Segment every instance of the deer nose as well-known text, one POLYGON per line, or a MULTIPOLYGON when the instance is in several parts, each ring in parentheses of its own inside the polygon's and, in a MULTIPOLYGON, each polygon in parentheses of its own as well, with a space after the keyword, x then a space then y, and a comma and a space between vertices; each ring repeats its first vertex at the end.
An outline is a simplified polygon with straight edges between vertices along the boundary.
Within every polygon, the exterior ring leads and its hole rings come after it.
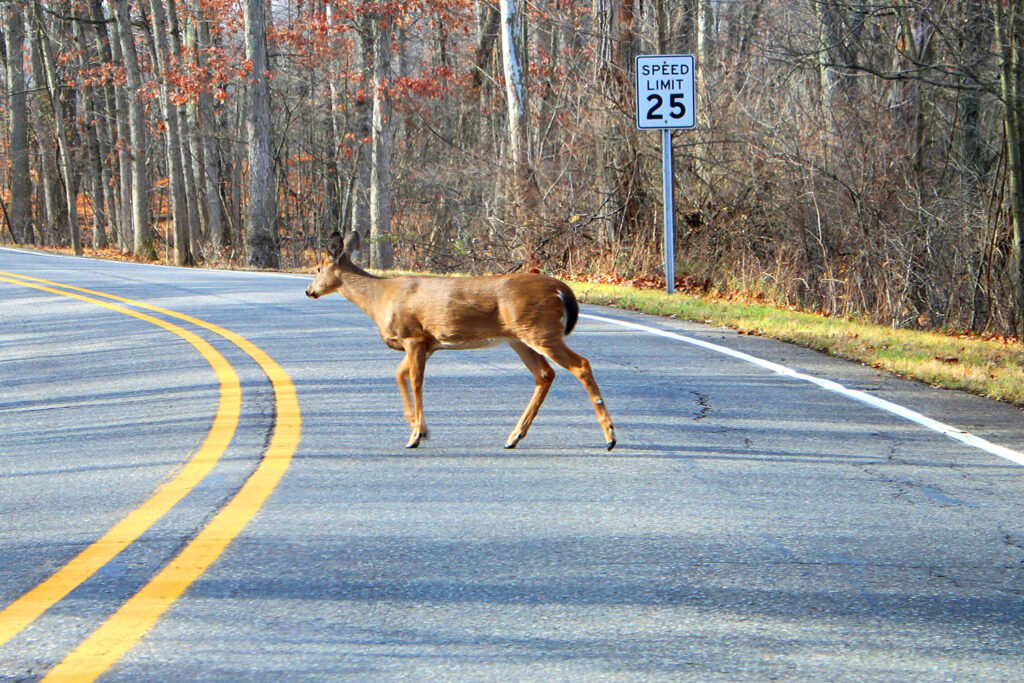
POLYGON ((307 288, 305 292, 307 297, 315 299, 319 298, 317 294, 313 292, 311 288, 307 288))

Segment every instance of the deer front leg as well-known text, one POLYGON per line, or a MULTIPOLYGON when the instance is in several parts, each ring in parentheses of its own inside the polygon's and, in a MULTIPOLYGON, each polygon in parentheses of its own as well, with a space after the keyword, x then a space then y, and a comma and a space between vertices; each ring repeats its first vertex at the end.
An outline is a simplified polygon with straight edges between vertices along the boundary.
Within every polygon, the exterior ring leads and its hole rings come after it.
POLYGON ((413 405, 411 401, 409 385, 409 358, 407 354, 399 364, 396 374, 396 379, 402 398, 404 416, 411 429, 414 429, 414 412, 413 405))
POLYGON ((423 413, 422 389, 425 363, 430 354, 425 345, 421 342, 413 340, 405 343, 406 357, 400 365, 397 378, 403 398, 403 406, 407 420, 410 424, 411 434, 405 448, 417 448, 424 437, 428 436, 423 413), (410 384, 411 386, 411 400, 410 400, 410 384))
POLYGON ((528 404, 508 438, 505 449, 514 449, 521 439, 525 437, 543 402, 553 381, 555 374, 543 356, 521 342, 516 341, 509 344, 517 353, 534 376, 536 382, 534 392, 528 404))

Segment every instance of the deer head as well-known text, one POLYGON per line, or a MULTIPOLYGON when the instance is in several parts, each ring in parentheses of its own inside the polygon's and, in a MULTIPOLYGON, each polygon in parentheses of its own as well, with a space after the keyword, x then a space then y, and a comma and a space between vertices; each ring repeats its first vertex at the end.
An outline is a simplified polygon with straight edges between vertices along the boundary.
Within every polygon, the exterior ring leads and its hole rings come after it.
POLYGON ((326 255, 316 270, 314 279, 306 290, 306 296, 315 299, 340 289, 343 283, 343 264, 346 260, 351 265, 352 261, 359 252, 361 242, 358 232, 352 231, 342 240, 340 232, 335 232, 330 236, 326 255))

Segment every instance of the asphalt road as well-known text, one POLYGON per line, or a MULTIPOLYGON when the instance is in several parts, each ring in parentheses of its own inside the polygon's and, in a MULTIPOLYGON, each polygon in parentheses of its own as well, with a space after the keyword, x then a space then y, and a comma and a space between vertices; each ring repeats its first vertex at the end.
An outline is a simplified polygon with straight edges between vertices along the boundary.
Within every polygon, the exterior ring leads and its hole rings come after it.
POLYGON ((97 671, 103 680, 492 680, 578 681, 641 680, 1017 681, 1024 665, 1024 467, 878 408, 708 348, 614 324, 637 323, 741 352, 884 399, 1008 449, 1024 452, 1024 420, 1017 409, 900 380, 794 347, 713 328, 587 306, 569 345, 590 359, 615 424, 620 445, 609 454, 582 386, 561 370, 532 430, 514 452, 501 448, 532 390, 532 378, 509 348, 437 353, 428 364, 424 398, 431 436, 416 452, 402 449, 408 434, 393 376, 400 356, 383 345, 369 319, 338 295, 312 302, 302 294, 309 278, 154 267, 0 250, 0 681, 33 680, 66 672, 114 647, 124 651, 97 671), (191 467, 205 468, 171 505, 88 573, 65 570, 156 497, 176 488, 191 467), (73 575, 51 605, 33 597, 63 572, 73 575), (282 410, 293 385, 302 427, 289 447, 286 431, 299 425, 282 410), (215 424, 234 412, 225 444, 214 450, 215 424), (282 375, 268 371, 245 341, 263 351, 282 375), (11 631, 25 604, 39 612, 11 631), (184 564, 183 575, 163 585, 156 579, 184 564), (107 630, 115 646, 91 646, 107 630), (90 290, 42 285, 36 278, 90 290))

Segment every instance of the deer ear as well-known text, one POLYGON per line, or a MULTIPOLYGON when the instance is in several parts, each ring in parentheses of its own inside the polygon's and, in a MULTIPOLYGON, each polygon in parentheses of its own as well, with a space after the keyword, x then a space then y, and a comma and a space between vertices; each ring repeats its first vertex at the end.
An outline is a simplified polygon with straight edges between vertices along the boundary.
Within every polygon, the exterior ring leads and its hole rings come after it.
POLYGON ((361 239, 358 232, 352 231, 345 237, 343 245, 343 252, 354 260, 358 254, 361 248, 361 239))
POLYGON ((339 232, 336 231, 330 235, 327 250, 332 259, 337 259, 342 253, 342 238, 339 232))

